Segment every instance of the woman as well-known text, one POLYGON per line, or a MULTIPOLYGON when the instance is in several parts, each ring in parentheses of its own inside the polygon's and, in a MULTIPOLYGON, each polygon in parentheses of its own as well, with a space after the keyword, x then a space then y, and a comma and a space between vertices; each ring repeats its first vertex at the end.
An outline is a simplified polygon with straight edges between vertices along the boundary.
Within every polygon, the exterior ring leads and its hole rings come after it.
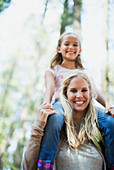
MULTIPOLYGON (((65 170, 70 169, 74 170, 78 169, 83 170, 87 169, 98 170, 106 169, 106 165, 104 159, 99 143, 102 143, 102 137, 97 127, 97 111, 94 106, 93 99, 94 97, 91 83, 88 77, 84 71, 77 70, 66 78, 63 82, 61 97, 62 104, 65 112, 65 130, 61 131, 59 146, 58 151, 54 165, 54 169, 59 170, 65 170)), ((32 127, 31 138, 30 138, 28 147, 24 155, 23 166, 23 170, 37 170, 37 162, 39 155, 41 141, 43 134, 44 128, 46 124, 48 116, 57 112, 51 109, 51 105, 45 103, 45 104, 41 105, 39 109, 38 117, 32 127)), ((45 169, 53 169, 53 163, 49 168, 47 163, 45 169)), ((40 164, 38 169, 40 170, 40 164)))

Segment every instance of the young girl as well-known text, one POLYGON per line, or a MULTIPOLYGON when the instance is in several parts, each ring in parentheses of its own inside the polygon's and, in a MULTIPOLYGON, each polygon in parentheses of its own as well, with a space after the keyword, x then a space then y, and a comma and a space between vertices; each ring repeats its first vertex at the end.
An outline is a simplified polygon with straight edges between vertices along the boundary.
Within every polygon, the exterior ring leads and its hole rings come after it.
MULTIPOLYGON (((63 108, 59 99, 60 98, 60 94, 62 79, 68 74, 73 72, 78 69, 80 69, 84 70, 84 68, 81 62, 80 53, 81 53, 80 42, 78 36, 73 33, 66 33, 61 36, 58 42, 57 51, 57 53, 53 59, 50 66, 50 69, 47 70, 45 74, 45 80, 46 90, 45 90, 43 103, 48 103, 50 107, 50 109, 54 109, 56 114, 50 115, 48 119, 47 124, 44 130, 44 137, 43 135, 40 151, 38 163, 38 166, 39 170, 43 170, 48 169, 46 170, 53 169, 53 167, 54 161, 57 153, 59 140, 60 131, 64 122, 64 112, 63 108), (52 104, 53 106, 50 105, 52 104)), ((105 136, 105 153, 106 161, 111 164, 114 165, 114 130, 113 132, 114 126, 114 119, 112 116, 110 121, 108 121, 107 116, 106 114, 101 114, 101 116, 98 120, 101 127, 100 127, 104 132, 105 136), (110 142, 109 144, 109 140, 110 138, 110 142)), ((109 105, 104 96, 94 87, 95 92, 96 90, 97 97, 97 101, 99 102, 105 107, 109 106, 109 105)), ((113 115, 113 108, 111 108, 109 112, 113 115)))

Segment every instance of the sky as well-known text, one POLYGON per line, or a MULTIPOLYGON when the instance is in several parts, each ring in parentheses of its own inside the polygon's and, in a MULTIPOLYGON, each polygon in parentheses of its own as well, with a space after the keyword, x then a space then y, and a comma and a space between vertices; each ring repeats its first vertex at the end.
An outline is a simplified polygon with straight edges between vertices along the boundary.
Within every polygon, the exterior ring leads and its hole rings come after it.
MULTIPOLYGON (((81 19, 82 37, 81 39, 82 43, 82 61, 83 59, 85 65, 89 72, 91 72, 95 78, 95 80, 100 87, 101 83, 102 75, 101 73, 104 65, 103 61, 105 57, 105 40, 104 36, 105 26, 105 11, 104 7, 105 7, 106 0, 98 1, 100 0, 83 0, 82 13, 81 19)), ((31 16, 29 15, 36 15, 39 23, 41 19, 41 15, 44 9, 43 10, 44 1, 37 0, 33 0, 31 6, 31 1, 29 0, 12 0, 12 3, 8 9, 4 10, 4 12, 0 14, 0 55, 1 53, 0 61, 4 62, 9 59, 13 49, 17 47, 18 45, 22 46, 22 49, 26 47, 26 54, 32 52, 29 50, 32 50, 32 45, 30 46, 27 37, 24 34, 21 40, 19 36, 21 32, 26 20, 31 16), (24 37, 26 42, 25 44, 24 39, 24 37)), ((114 13, 113 15, 114 8, 114 4, 112 0, 110 0, 110 5, 108 11, 108 32, 109 48, 108 55, 109 61, 110 63, 114 63, 114 56, 113 58, 114 52, 113 46, 114 42, 114 32, 113 34, 114 26, 114 13)), ((48 11, 46 14, 45 22, 44 23, 46 28, 49 32, 53 32, 51 25, 55 26, 54 25, 54 20, 57 20, 57 25, 56 23, 55 27, 58 27, 59 19, 60 18, 56 19, 62 12, 62 8, 63 6, 58 3, 58 6, 48 6, 48 11), (52 16, 53 13, 53 18, 52 16)), ((57 31, 56 30, 50 38, 50 43, 57 44, 56 43, 59 35, 57 31), (53 43, 53 39, 56 41, 53 43)), ((35 34, 34 30, 31 34, 31 30, 29 29, 28 35, 34 36, 35 34)), ((5 68, 5 64, 0 66, 0 70, 5 68)), ((50 51, 51 49, 51 44, 50 46, 50 51)), ((7 68, 7 63, 6 66, 7 68)))
MULTIPOLYGON (((88 68, 93 72, 94 69, 94 71, 95 76, 97 72, 97 76, 99 82, 100 80, 102 75, 100 75, 101 71, 103 67, 103 62, 105 55, 105 39, 104 35, 105 27, 105 11, 104 7, 106 2, 106 0, 98 1, 100 0, 95 0, 87 1, 89 0, 84 0, 83 3, 83 8, 84 12, 82 14, 82 36, 84 40, 83 43, 83 55, 84 57, 88 68)), ((114 64, 114 56, 113 58, 114 52, 113 47, 114 39, 114 35, 113 31, 114 27, 114 17, 113 13, 114 9, 114 5, 112 2, 108 10, 109 10, 108 15, 108 32, 109 48, 108 55, 110 62, 113 62, 114 64)))

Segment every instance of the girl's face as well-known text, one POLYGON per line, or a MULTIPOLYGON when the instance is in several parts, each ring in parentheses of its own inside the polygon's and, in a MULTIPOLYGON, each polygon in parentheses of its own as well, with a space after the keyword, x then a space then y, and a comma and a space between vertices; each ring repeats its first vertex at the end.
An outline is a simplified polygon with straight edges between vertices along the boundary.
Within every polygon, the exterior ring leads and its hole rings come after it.
POLYGON ((71 61, 75 61, 77 56, 79 55, 81 51, 79 41, 77 37, 76 39, 76 36, 72 34, 68 34, 70 35, 65 35, 62 40, 61 45, 60 47, 57 47, 57 51, 62 54, 63 60, 63 61, 66 60, 71 61))
POLYGON ((74 77, 70 82, 69 86, 68 84, 67 93, 67 97, 70 102, 72 106, 75 111, 81 111, 81 112, 85 111, 90 101, 91 93, 89 89, 89 86, 87 82, 84 78, 80 77, 74 77))

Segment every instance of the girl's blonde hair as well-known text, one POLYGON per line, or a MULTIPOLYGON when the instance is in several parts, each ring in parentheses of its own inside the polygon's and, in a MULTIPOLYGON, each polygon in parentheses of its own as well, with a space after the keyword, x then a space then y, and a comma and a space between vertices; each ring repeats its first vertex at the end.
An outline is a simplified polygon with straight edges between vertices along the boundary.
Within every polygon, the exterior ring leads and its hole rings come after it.
POLYGON ((61 101, 65 112, 65 116, 66 130, 69 146, 72 148, 76 148, 82 144, 88 139, 93 140, 93 138, 96 138, 95 135, 98 130, 96 125, 97 121, 97 118, 95 108, 93 102, 93 98, 95 98, 95 94, 93 92, 92 88, 92 84, 89 78, 85 72, 77 69, 78 70, 69 75, 63 80, 61 96, 61 101), (67 90, 70 83, 70 81, 75 77, 81 77, 87 81, 90 92, 90 96, 91 94, 89 105, 88 105, 86 113, 80 126, 80 129, 78 135, 74 127, 73 117, 72 112, 73 112, 72 107, 69 101, 68 102, 67 94, 67 90))
MULTIPOLYGON (((53 69, 55 65, 59 64, 60 66, 63 60, 61 53, 58 53, 58 51, 51 61, 50 68, 52 68, 53 69)), ((66 35, 72 35, 76 37, 79 41, 80 48, 81 46, 80 40, 78 36, 78 35, 74 34, 76 33, 67 32, 69 33, 63 33, 60 37, 58 41, 58 45, 56 45, 60 47, 63 39, 66 35)), ((76 57, 75 64, 76 68, 84 69, 83 65, 82 64, 80 54, 76 57)))

